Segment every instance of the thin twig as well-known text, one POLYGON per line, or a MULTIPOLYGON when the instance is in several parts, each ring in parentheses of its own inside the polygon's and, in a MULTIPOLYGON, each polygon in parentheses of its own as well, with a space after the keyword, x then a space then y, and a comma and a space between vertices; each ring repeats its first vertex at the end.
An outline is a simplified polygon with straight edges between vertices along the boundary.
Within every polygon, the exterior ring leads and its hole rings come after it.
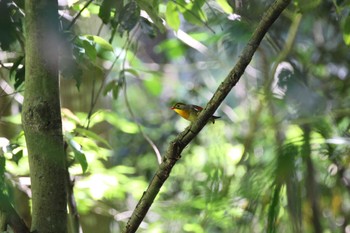
POLYGON ((142 135, 150 145, 154 151, 155 152, 158 163, 159 164, 161 164, 162 160, 162 158, 161 154, 159 150, 155 144, 151 139, 143 130, 140 124, 137 120, 133 112, 130 104, 128 100, 127 94, 127 90, 126 83, 124 83, 124 97, 127 108, 135 123, 137 124, 138 128, 142 135))
POLYGON ((76 20, 80 17, 81 13, 93 2, 93 0, 89 0, 78 13, 73 19, 66 29, 67 31, 71 29, 71 27, 75 24, 76 20))
MULTIPOLYGON (((87 126, 86 128, 88 129, 91 119, 92 114, 95 107, 100 96, 109 74, 110 74, 115 64, 118 60, 122 54, 123 51, 128 47, 129 41, 127 40, 120 52, 115 58, 111 66, 106 72, 105 77, 102 82, 96 94, 96 96, 94 92, 92 94, 93 95, 91 99, 89 112, 87 118, 87 126)), ((94 91, 94 89, 92 90, 94 91)))
MULTIPOLYGON (((127 93, 127 85, 125 81, 125 79, 123 83, 124 85, 124 97, 127 108, 134 121, 137 125, 138 128, 142 135, 152 148, 154 151, 159 165, 162 161, 162 157, 160 152, 156 145, 151 139, 143 130, 141 125, 137 120, 134 113, 133 112, 130 104, 128 100, 127 93)), ((124 71, 126 58, 123 60, 123 64, 122 66, 124 71)), ((124 77, 123 77, 124 79, 126 78, 124 77)))
POLYGON ((78 212, 75 198, 74 193, 74 180, 71 180, 68 168, 67 166, 66 171, 66 178, 67 198, 67 203, 69 211, 70 220, 71 220, 70 224, 70 228, 72 232, 73 233, 79 233, 81 232, 80 217, 78 212))
POLYGON ((100 35, 103 28, 104 24, 103 21, 98 29, 97 36, 101 36, 100 35))

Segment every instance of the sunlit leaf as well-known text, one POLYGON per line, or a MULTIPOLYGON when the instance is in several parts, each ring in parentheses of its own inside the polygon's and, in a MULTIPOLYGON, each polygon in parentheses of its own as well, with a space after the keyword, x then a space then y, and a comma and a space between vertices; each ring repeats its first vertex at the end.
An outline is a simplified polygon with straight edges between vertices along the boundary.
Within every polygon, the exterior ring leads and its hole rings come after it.
POLYGON ((156 76, 151 76, 153 77, 147 78, 148 79, 144 80, 144 84, 148 91, 152 94, 156 96, 159 96, 162 90, 162 86, 160 78, 156 76))
POLYGON ((95 3, 91 3, 93 4, 89 4, 89 6, 87 8, 90 14, 98 15, 98 14, 100 10, 100 5, 95 3))
POLYGON ((180 41, 176 39, 169 39, 158 45, 155 49, 156 52, 165 52, 168 57, 168 58, 173 59, 180 57, 182 57, 186 51, 186 46, 180 41))
POLYGON ((21 114, 16 114, 9 116, 5 116, 1 117, 1 121, 10 123, 18 125, 21 125, 22 123, 21 118, 21 114))
POLYGON ((88 8, 86 8, 82 11, 80 10, 82 10, 85 5, 86 4, 78 2, 74 4, 71 9, 75 10, 75 11, 79 12, 81 11, 81 16, 84 17, 89 17, 91 16, 90 12, 88 8))
POLYGON ((176 31, 179 29, 180 25, 180 20, 179 13, 177 7, 177 6, 174 2, 170 1, 167 4, 165 16, 166 16, 166 20, 168 24, 172 29, 176 31))
POLYGON ((82 146, 83 146, 82 150, 84 153, 85 154, 89 153, 100 156, 100 150, 101 152, 104 148, 99 146, 96 142, 96 141, 88 137, 84 136, 75 136, 74 139, 75 142, 82 146))
POLYGON ((297 125, 289 125, 289 126, 286 130, 286 135, 287 139, 294 143, 295 144, 299 145, 303 142, 301 140, 303 133, 303 132, 299 126, 297 125))
POLYGON ((85 53, 93 60, 95 52, 96 51, 97 56, 103 59, 108 60, 114 60, 114 50, 112 45, 107 41, 101 37, 93 35, 83 35, 77 38, 81 41, 77 43, 81 43, 81 46, 85 49, 85 53), (87 41, 88 43, 84 42, 87 41), (91 48, 93 47, 94 49, 91 48))
POLYGON ((100 46, 100 48, 104 50, 113 52, 114 50, 113 51, 113 46, 107 41, 101 37, 94 35, 85 35, 86 38, 94 42, 98 45, 100 46))
POLYGON ((346 18, 343 25, 343 39, 346 45, 350 45, 350 16, 346 17, 346 18))
POLYGON ((224 12, 228 14, 232 14, 233 12, 233 11, 232 7, 228 4, 227 0, 216 0, 217 2, 224 11, 224 12))
POLYGON ((95 60, 97 56, 97 52, 95 47, 91 42, 91 41, 84 40, 83 42, 83 46, 85 50, 86 55, 93 61, 95 60))
POLYGON ((138 125, 121 117, 114 113, 106 111, 100 111, 98 114, 105 120, 117 128, 126 133, 128 133, 133 134, 138 133, 138 125))
POLYGON ((108 141, 103 138, 95 133, 93 131, 82 128, 76 128, 75 131, 80 134, 84 136, 88 137, 98 142, 101 142, 102 143, 107 147, 111 149, 112 148, 108 142, 108 141))
POLYGON ((187 232, 199 233, 203 233, 205 232, 203 228, 200 224, 190 223, 192 224, 187 223, 189 224, 185 224, 183 227, 184 231, 187 232))
POLYGON ((186 1, 182 0, 180 1, 178 1, 178 9, 182 12, 185 19, 190 23, 195 24, 201 26, 203 26, 207 20, 207 18, 206 13, 201 9, 202 5, 203 7, 204 1, 195 1, 188 3, 186 1))

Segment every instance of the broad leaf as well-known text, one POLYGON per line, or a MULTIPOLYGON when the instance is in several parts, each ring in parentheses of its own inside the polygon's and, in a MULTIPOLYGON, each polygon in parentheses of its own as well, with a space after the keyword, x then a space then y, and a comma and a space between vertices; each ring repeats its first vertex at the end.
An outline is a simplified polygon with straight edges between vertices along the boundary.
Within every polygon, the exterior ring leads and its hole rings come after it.
POLYGON ((95 54, 100 58, 113 61, 115 56, 113 46, 107 41, 101 37, 93 35, 83 35, 78 37, 76 44, 79 48, 79 46, 83 48, 86 55, 94 62, 95 54))
POLYGON ((84 136, 89 137, 89 138, 94 140, 100 142, 110 149, 112 148, 108 142, 108 141, 103 138, 95 133, 93 131, 82 128, 76 128, 75 131, 76 132, 84 136))
POLYGON ((104 24, 106 24, 110 21, 111 15, 112 7, 116 1, 112 0, 103 0, 103 1, 100 7, 98 15, 100 17, 104 24))
POLYGON ((119 23, 121 27, 124 31, 130 32, 135 26, 138 22, 140 17, 140 9, 138 5, 135 1, 132 1, 127 4, 124 7, 122 11, 119 16, 119 23))
POLYGON ((174 2, 170 1, 167 4, 165 17, 168 24, 172 29, 176 31, 179 29, 180 25, 180 19, 178 10, 177 6, 174 2))
POLYGON ((73 139, 72 135, 68 135, 69 139, 67 141, 68 144, 72 150, 74 154, 75 159, 78 161, 81 166, 83 173, 85 173, 88 167, 88 163, 87 162, 86 157, 83 150, 82 149, 81 145, 79 144, 73 139))
POLYGON ((216 0, 217 4, 218 3, 225 13, 230 14, 234 13, 233 12, 233 11, 232 7, 228 4, 227 0, 216 0))
POLYGON ((138 0, 137 2, 141 9, 145 11, 156 26, 161 33, 164 33, 166 30, 165 26, 163 25, 163 21, 159 16, 158 8, 151 5, 149 1, 147 0, 138 0))

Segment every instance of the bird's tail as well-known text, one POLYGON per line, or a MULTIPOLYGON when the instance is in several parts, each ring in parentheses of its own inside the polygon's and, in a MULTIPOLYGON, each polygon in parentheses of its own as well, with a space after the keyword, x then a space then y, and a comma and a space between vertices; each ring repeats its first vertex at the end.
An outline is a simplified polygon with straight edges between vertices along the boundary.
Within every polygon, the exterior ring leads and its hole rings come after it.
POLYGON ((214 125, 216 119, 222 118, 219 116, 213 116, 212 115, 211 120, 214 125))

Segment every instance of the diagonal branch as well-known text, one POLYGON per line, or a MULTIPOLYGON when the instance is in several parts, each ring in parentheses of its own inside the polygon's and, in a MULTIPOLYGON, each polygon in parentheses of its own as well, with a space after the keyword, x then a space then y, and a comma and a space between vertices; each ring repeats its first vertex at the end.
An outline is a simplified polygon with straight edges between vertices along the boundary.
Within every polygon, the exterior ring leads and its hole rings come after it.
POLYGON ((123 232, 128 233, 135 232, 144 218, 163 184, 169 176, 171 170, 177 161, 181 156, 182 151, 200 131, 206 124, 219 106, 239 80, 252 58, 264 36, 270 27, 288 5, 291 0, 276 0, 267 10, 243 51, 237 63, 225 79, 220 85, 215 93, 205 108, 201 113, 196 121, 179 134, 170 144, 164 158, 150 184, 148 188, 144 193, 136 207, 123 231, 123 232))

